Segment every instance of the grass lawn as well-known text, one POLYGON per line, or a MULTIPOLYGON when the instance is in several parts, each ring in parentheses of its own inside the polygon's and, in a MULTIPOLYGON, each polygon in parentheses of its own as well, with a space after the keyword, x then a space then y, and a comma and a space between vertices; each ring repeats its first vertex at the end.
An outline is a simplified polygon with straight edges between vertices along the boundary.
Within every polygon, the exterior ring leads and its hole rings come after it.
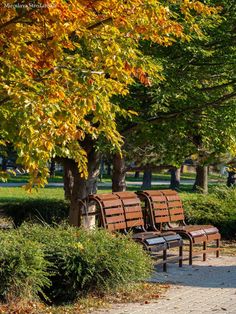
MULTIPOLYGON (((25 183, 29 180, 29 175, 27 174, 23 174, 21 175, 10 175, 9 179, 8 180, 9 183, 25 183)), ((152 180, 155 181, 157 180, 170 181, 170 175, 167 171, 162 173, 153 173, 152 180)), ((63 182, 63 175, 61 172, 57 172, 55 176, 51 178, 47 179, 49 183, 58 183, 63 182)), ((223 177, 219 174, 213 173, 215 174, 209 174, 209 181, 225 182, 227 177, 223 177)), ((135 178, 134 176, 134 172, 128 172, 126 178, 126 180, 131 182, 134 181, 142 182, 142 180, 143 172, 140 172, 140 174, 139 178, 135 178)), ((191 172, 187 173, 181 174, 181 179, 184 180, 194 180, 195 178, 195 173, 191 172)), ((106 175, 104 174, 102 178, 102 182, 111 182, 111 176, 106 175)))
MULTIPOLYGON (((170 180, 170 175, 168 172, 165 172, 161 173, 153 173, 152 177, 154 181, 157 180, 170 180)), ((128 172, 127 175, 127 181, 142 181, 143 172, 140 172, 140 176, 137 180, 137 178, 134 178, 134 173, 132 172, 128 172)), ((181 179, 183 180, 187 180, 189 179, 194 181, 196 174, 193 172, 186 173, 188 172, 181 174, 181 179)), ((210 172, 209 177, 209 179, 212 180, 222 180, 222 176, 218 174, 211 174, 210 172)), ((224 178, 223 179, 224 181, 224 178)))
POLYGON ((49 188, 40 189, 37 191, 28 192, 22 187, 0 187, 0 205, 1 203, 12 202, 17 202, 29 200, 46 199, 52 199, 63 200, 64 198, 64 192, 63 188, 55 188, 47 187, 49 188))
MULTIPOLYGON (((42 189, 38 189, 38 191, 27 192, 23 187, 0 187, 0 205, 6 203, 11 203, 28 201, 33 200, 64 200, 64 189, 61 187, 47 187, 42 189)), ((98 191, 98 193, 107 193, 111 192, 111 187, 110 189, 106 187, 101 187, 98 191)), ((136 185, 127 188, 128 191, 135 191, 140 190, 140 186, 136 185)), ((182 190, 183 192, 187 192, 190 193, 192 188, 188 186, 184 186, 182 190)), ((168 187, 166 186, 161 186, 161 185, 157 187, 153 187, 153 189, 165 189, 168 187)))
MULTIPOLYGON (((29 175, 27 174, 21 174, 23 175, 19 175, 13 176, 15 175, 10 175, 9 179, 8 180, 9 183, 27 183, 29 179, 29 175)), ((49 178, 48 181, 48 182, 57 183, 63 182, 63 179, 62 174, 56 174, 53 178, 49 178)))
MULTIPOLYGON (((36 191, 28 192, 22 187, 0 187, 0 203, 13 202, 17 202, 31 200, 47 200, 45 199, 54 200, 52 199, 60 200, 64 200, 64 191, 63 187, 47 187, 39 189, 36 191)), ((197 194, 192 192, 192 185, 182 185, 181 188, 180 195, 181 193, 185 199, 187 197, 186 194, 187 192, 188 198, 197 194)), ((107 193, 111 192, 111 188, 104 186, 100 186, 97 193, 107 193)), ((141 185, 133 185, 127 187, 127 191, 137 191, 141 189, 141 185)), ((153 185, 152 188, 153 190, 158 189, 167 189, 169 185, 153 185)), ((214 186, 220 184, 210 185, 209 190, 214 186)))

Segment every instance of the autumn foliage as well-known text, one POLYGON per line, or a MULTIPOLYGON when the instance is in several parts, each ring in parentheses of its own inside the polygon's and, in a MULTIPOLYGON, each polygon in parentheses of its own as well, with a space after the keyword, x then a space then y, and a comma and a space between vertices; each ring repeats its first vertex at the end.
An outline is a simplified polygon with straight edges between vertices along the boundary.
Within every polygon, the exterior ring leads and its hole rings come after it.
POLYGON ((122 139, 116 128, 116 116, 121 114, 126 116, 133 114, 112 103, 111 97, 118 94, 125 95, 128 91, 128 86, 138 79, 144 84, 151 84, 152 80, 161 78, 159 65, 149 57, 143 56, 139 49, 139 40, 147 40, 163 45, 171 45, 177 40, 190 40, 192 31, 200 32, 200 21, 215 15, 219 9, 206 6, 202 1, 178 0, 161 1, 149 0, 50 0, 26 1, 2 0, 0 7, 0 134, 1 144, 14 143, 18 153, 20 162, 25 165, 32 175, 32 183, 43 184, 48 173, 46 163, 53 156, 69 157, 78 162, 79 170, 86 175, 86 152, 81 144, 86 135, 94 139, 102 135, 115 146, 119 147, 122 139))

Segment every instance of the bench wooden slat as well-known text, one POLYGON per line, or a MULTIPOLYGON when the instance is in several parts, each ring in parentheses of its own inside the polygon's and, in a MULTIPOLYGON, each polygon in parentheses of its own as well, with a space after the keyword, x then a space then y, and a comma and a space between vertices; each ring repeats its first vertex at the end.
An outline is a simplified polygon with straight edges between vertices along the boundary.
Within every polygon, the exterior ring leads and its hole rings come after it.
POLYGON ((168 209, 159 210, 161 209, 158 209, 154 210, 154 216, 164 216, 168 217, 169 220, 169 213, 168 209))
POLYGON ((207 241, 210 242, 214 240, 220 240, 221 238, 221 237, 220 233, 216 233, 214 234, 207 234, 207 241))
POLYGON ((178 201, 174 201, 172 202, 168 202, 168 206, 170 209, 173 208, 177 207, 178 208, 182 208, 183 209, 182 203, 178 201))
POLYGON ((151 201, 154 202, 166 202, 165 196, 161 195, 154 195, 150 197, 151 201))
POLYGON ((165 222, 169 222, 170 220, 168 216, 162 216, 164 217, 160 216, 156 217, 158 216, 155 217, 155 222, 158 223, 165 222))
POLYGON ((111 223, 124 222, 125 220, 125 219, 124 215, 118 215, 114 216, 106 217, 106 221, 109 225, 111 223))
POLYGON ((153 203, 152 206, 154 210, 157 209, 166 209, 167 208, 167 204, 165 203, 153 203))
POLYGON ((104 209, 105 213, 105 215, 109 216, 110 215, 121 214, 125 211, 122 210, 124 209, 120 207, 118 208, 106 208, 104 209))
POLYGON ((116 199, 112 200, 103 200, 102 203, 105 208, 108 208, 117 206, 122 207, 122 203, 121 203, 120 199, 116 199))
POLYGON ((118 199, 118 198, 117 196, 110 193, 105 193, 107 194, 100 194, 93 196, 102 201, 103 200, 111 200, 118 199))
POLYGON ((109 224, 108 223, 107 228, 109 231, 122 230, 126 229, 126 224, 125 222, 121 222, 119 223, 109 224))
POLYGON ((182 214, 178 214, 180 215, 171 215, 170 218, 171 222, 179 221, 183 221, 184 219, 184 215, 182 214))
POLYGON ((128 198, 132 198, 136 197, 136 194, 133 192, 127 191, 124 191, 120 192, 113 192, 113 195, 115 195, 121 198, 122 199, 128 198))
POLYGON ((122 199, 123 204, 126 205, 140 205, 140 202, 138 198, 130 198, 128 199, 122 199))
POLYGON ((163 195, 161 191, 159 190, 144 190, 143 193, 144 193, 148 196, 151 197, 149 196, 154 196, 158 195, 162 196, 163 195))
POLYGON ((204 243, 202 242, 206 241, 206 237, 203 236, 199 237, 201 236, 197 237, 194 237, 193 239, 193 243, 197 244, 200 243, 204 243))
POLYGON ((204 231, 200 229, 198 230, 189 231, 189 234, 191 234, 191 236, 196 237, 202 236, 206 237, 206 235, 204 231))
POLYGON ((140 227, 144 226, 144 221, 141 219, 137 219, 139 220, 128 220, 126 221, 128 229, 129 228, 134 227, 139 227, 140 225, 140 227))
POLYGON ((205 228, 203 225, 203 229, 207 235, 210 234, 208 235, 212 234, 219 233, 219 230, 215 227, 211 227, 205 228))
POLYGON ((170 207, 169 212, 171 216, 174 215, 182 214, 183 216, 183 212, 182 208, 171 208, 170 207))
POLYGON ((169 189, 165 189, 163 190, 159 190, 162 194, 167 195, 177 195, 177 192, 174 190, 169 189))
POLYGON ((181 202, 180 198, 178 197, 180 196, 174 195, 166 195, 166 198, 168 202, 173 201, 180 201, 181 202))
POLYGON ((142 217, 143 217, 141 212, 132 212, 128 213, 125 213, 126 220, 127 219, 139 218, 142 219, 142 217))
POLYGON ((124 209, 126 213, 131 212, 129 213, 134 212, 141 212, 142 214, 142 210, 140 206, 125 206, 124 209))

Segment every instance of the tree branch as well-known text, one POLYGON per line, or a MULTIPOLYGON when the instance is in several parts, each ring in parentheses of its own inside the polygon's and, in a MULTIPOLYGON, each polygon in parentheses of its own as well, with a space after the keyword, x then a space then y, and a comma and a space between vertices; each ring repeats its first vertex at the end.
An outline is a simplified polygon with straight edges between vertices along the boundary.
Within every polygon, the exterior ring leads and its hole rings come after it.
POLYGON ((91 30, 95 28, 104 24, 106 24, 112 21, 113 20, 112 17, 109 17, 101 21, 97 22, 96 23, 91 25, 86 28, 89 30, 91 30))
POLYGON ((25 12, 20 15, 16 16, 10 20, 0 25, 0 29, 2 29, 13 23, 16 23, 21 22, 19 20, 24 17, 37 10, 37 8, 34 8, 30 10, 25 12))
MULTIPOLYGON (((91 30, 104 24, 108 23, 112 21, 112 18, 110 17, 107 18, 101 21, 97 22, 96 23, 91 25, 87 27, 87 30, 91 30)), ((41 40, 31 41, 27 42, 28 46, 29 45, 35 42, 38 43, 40 43, 46 41, 53 40, 53 36, 50 36, 50 37, 39 39, 41 40)), ((75 35, 75 31, 73 31, 70 36, 71 36, 75 35)))
MULTIPOLYGON (((189 114, 190 112, 195 113, 199 112, 209 107, 216 107, 220 105, 222 103, 232 98, 236 97, 236 92, 232 92, 232 93, 224 95, 216 100, 212 101, 213 102, 206 103, 200 106, 193 106, 186 108, 184 108, 181 110, 165 113, 159 115, 148 119, 144 122, 153 123, 157 123, 164 120, 173 119, 185 114, 189 114)), ((141 124, 139 123, 133 123, 133 124, 123 129, 120 133, 123 135, 132 130, 134 130, 141 124)))
POLYGON ((202 91, 208 91, 217 90, 215 89, 226 87, 232 84, 235 84, 236 82, 236 80, 233 80, 224 84, 212 86, 210 87, 200 88, 197 90, 202 91))
POLYGON ((198 66, 215 66, 230 65, 235 65, 235 62, 225 63, 227 62, 209 63, 207 62, 203 63, 205 62, 201 63, 195 62, 192 62, 188 63, 189 65, 198 66))
POLYGON ((4 99, 0 100, 0 105, 2 105, 6 102, 10 100, 10 97, 5 97, 4 99))

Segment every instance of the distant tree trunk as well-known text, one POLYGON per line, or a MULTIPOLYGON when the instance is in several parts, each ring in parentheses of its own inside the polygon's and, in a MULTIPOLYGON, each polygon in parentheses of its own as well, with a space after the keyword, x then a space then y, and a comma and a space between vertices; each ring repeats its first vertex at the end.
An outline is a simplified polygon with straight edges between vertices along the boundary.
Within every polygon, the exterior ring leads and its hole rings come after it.
POLYGON ((135 175, 134 176, 135 178, 139 178, 140 176, 140 171, 135 171, 135 175))
POLYGON ((104 173, 104 161, 105 160, 101 159, 100 164, 99 176, 99 180, 102 181, 104 173))
POLYGON ((145 190, 145 189, 148 190, 146 189, 151 189, 152 181, 152 170, 150 166, 148 164, 146 167, 145 165, 143 176, 143 181, 142 186, 141 188, 145 190))
POLYGON ((194 191, 198 191, 204 194, 207 194, 208 192, 208 166, 204 166, 198 165, 196 168, 196 177, 195 182, 193 188, 194 191))
POLYGON ((73 160, 71 160, 66 158, 64 159, 63 160, 63 165, 64 171, 63 171, 64 189, 64 196, 66 200, 70 200, 72 196, 72 192, 74 184, 74 176, 73 172, 76 171, 72 169, 73 167, 73 160))
POLYGON ((111 174, 111 163, 109 163, 111 162, 107 163, 107 175, 110 176, 111 174))
POLYGON ((86 179, 82 177, 78 170, 77 164, 74 160, 68 159, 63 159, 64 169, 64 180, 65 198, 70 201, 69 224, 76 226, 80 226, 82 221, 81 218, 82 213, 85 211, 86 207, 86 202, 85 204, 86 197, 90 194, 96 193, 97 189, 97 181, 99 173, 100 156, 98 152, 96 152, 92 144, 92 141, 87 140, 84 144, 84 148, 87 152, 88 164, 88 178, 86 179))
POLYGON ((228 171, 227 184, 228 187, 232 187, 236 185, 236 173, 233 171, 228 171))
POLYGON ((226 174, 226 168, 224 164, 221 164, 220 167, 220 175, 223 176, 226 174))
POLYGON ((180 184, 180 177, 181 169, 179 168, 174 167, 170 169, 171 178, 170 183, 170 189, 177 190, 179 190, 180 184))
POLYGON ((180 169, 180 173, 183 174, 185 169, 184 165, 182 165, 180 169))
POLYGON ((50 177, 54 177, 55 175, 55 160, 53 159, 51 159, 50 167, 49 171, 50 173, 50 177))
POLYGON ((126 189, 126 184, 125 180, 126 172, 125 161, 123 157, 118 153, 116 153, 113 157, 113 163, 112 182, 112 191, 115 192, 125 191, 126 189))
POLYGON ((3 156, 2 159, 2 171, 6 171, 7 169, 7 158, 3 156))

